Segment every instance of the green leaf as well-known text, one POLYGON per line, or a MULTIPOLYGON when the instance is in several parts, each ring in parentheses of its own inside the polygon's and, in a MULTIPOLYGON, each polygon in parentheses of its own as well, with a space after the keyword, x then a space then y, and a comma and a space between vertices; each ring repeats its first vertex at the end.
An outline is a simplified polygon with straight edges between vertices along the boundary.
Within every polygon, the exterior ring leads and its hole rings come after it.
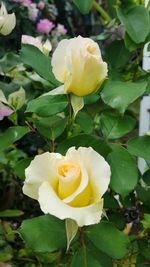
POLYGON ((44 118, 40 119, 37 121, 35 121, 35 125, 37 129, 40 133, 41 134, 48 139, 53 140, 54 140, 59 136, 62 134, 66 127, 67 122, 67 118, 62 118, 59 116, 54 116, 52 117, 44 118))
POLYGON ((64 220, 63 222, 55 217, 48 215, 43 215, 45 216, 41 216, 31 219, 24 220, 19 231, 22 237, 28 246, 34 250, 38 252, 52 252, 56 250, 61 249, 66 247, 66 236, 64 220))
POLYGON ((78 266, 83 267, 103 267, 99 262, 99 261, 92 256, 90 252, 91 251, 87 251, 86 247, 82 247, 82 249, 81 247, 73 257, 71 265, 71 267, 80 267, 78 266))
POLYGON ((103 221, 98 224, 94 226, 87 228, 86 233, 87 236, 94 245, 100 250, 108 255, 114 259, 120 259, 124 257, 126 255, 127 251, 127 246, 129 245, 129 241, 128 237, 123 234, 123 232, 119 231, 113 224, 105 221, 103 221))
POLYGON ((93 130, 94 126, 94 122, 92 117, 85 112, 79 112, 77 115, 76 120, 77 124, 79 124, 81 128, 85 133, 90 134, 93 130))
POLYGON ((75 95, 72 94, 71 97, 71 104, 73 109, 74 115, 75 118, 77 114, 84 106, 84 101, 83 97, 79 97, 75 95))
POLYGON ((136 124, 136 120, 133 118, 127 115, 126 115, 123 117, 117 115, 111 112, 104 112, 101 114, 100 121, 100 129, 105 137, 105 138, 110 139, 114 139, 119 138, 123 136, 132 131, 136 124))
POLYGON ((20 53, 21 58, 24 64, 26 64, 31 67, 43 78, 48 81, 55 86, 61 85, 60 84, 55 78, 52 72, 51 63, 51 62, 50 58, 44 55, 37 47, 27 44, 22 44, 22 47, 20 53))
POLYGON ((132 157, 127 150, 123 148, 116 145, 112 145, 111 147, 113 151, 113 152, 109 154, 107 160, 111 167, 111 180, 110 185, 113 190, 117 193, 118 193, 123 197, 124 197, 130 193, 135 187, 138 181, 138 170, 136 164, 136 163, 132 157))
POLYGON ((57 151, 62 154, 65 154, 70 147, 74 146, 77 148, 81 146, 84 147, 91 147, 100 154, 104 157, 106 157, 111 150, 109 146, 101 139, 97 137, 91 135, 85 134, 81 134, 67 139, 63 141, 63 142, 58 145, 57 151))
POLYGON ((113 108, 117 109, 119 112, 123 114, 129 105, 142 95, 143 95, 146 90, 147 84, 147 82, 143 82, 137 83, 130 82, 114 81, 109 80, 105 83, 104 87, 103 91, 102 89, 101 96, 102 98, 105 103, 113 108))
POLYGON ((87 251, 100 263, 102 267, 113 267, 112 259, 106 254, 99 250, 92 242, 88 240, 88 242, 86 244, 87 251))
POLYGON ((32 159, 33 158, 27 158, 23 159, 19 161, 17 161, 14 167, 14 170, 17 176, 22 179, 24 180, 25 178, 25 170, 29 165, 32 159))
POLYGON ((48 96, 43 96, 30 101, 28 104, 26 111, 27 112, 34 112, 38 114, 39 116, 44 117, 48 117, 55 114, 60 112, 64 110, 67 106, 68 104, 67 97, 64 95, 46 95, 48 96))
POLYGON ((105 56, 107 61, 110 65, 113 70, 119 69, 125 66, 129 59, 130 55, 129 51, 125 48, 124 41, 122 40, 116 40, 106 47, 106 54, 105 56))
POLYGON ((77 6, 81 13, 85 14, 89 12, 94 2, 94 0, 81 0, 83 1, 79 0, 73 0, 74 4, 77 6))
POLYGON ((29 132, 29 128, 24 126, 15 126, 8 128, 6 131, 0 134, 0 151, 7 148, 15 142, 20 139, 27 133, 29 132))
POLYGON ((25 102, 25 91, 21 86, 20 90, 18 90, 10 94, 8 98, 8 102, 10 106, 11 106, 16 110, 20 109, 24 104, 25 102))
POLYGON ((23 213, 21 210, 20 210, 3 210, 5 211, 0 211, 0 217, 18 217, 24 214, 23 213))
POLYGON ((139 137, 135 137, 129 140, 127 144, 127 147, 130 153, 138 157, 144 158, 145 160, 148 164, 150 167, 150 137, 148 136, 141 136, 139 137))
POLYGON ((142 178, 143 180, 146 184, 146 185, 150 186, 150 170, 149 170, 144 173, 142 178))
POLYGON ((148 9, 147 9, 142 6, 136 6, 136 5, 131 8, 127 10, 128 9, 123 9, 119 8, 117 11, 118 16, 120 20, 125 27, 126 30, 130 37, 135 43, 139 43, 144 42, 149 33, 150 28, 149 27, 150 24, 149 13, 148 9))
POLYGON ((150 189, 148 188, 141 187, 139 184, 136 189, 137 197, 138 200, 142 202, 143 202, 143 203, 146 207, 150 208, 150 189))
POLYGON ((70 219, 66 219, 65 222, 66 222, 66 226, 67 240, 67 250, 68 252, 71 243, 76 235, 78 230, 78 226, 76 222, 74 220, 70 219))
POLYGON ((136 50, 137 49, 141 47, 141 44, 136 44, 130 37, 127 33, 126 31, 125 35, 124 40, 126 48, 131 52, 136 50))

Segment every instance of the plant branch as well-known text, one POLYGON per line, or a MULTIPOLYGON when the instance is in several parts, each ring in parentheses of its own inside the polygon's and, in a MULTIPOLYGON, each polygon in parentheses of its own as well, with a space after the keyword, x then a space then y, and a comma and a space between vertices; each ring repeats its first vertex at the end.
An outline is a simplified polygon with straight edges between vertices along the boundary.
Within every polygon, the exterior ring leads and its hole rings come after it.
POLYGON ((108 13, 95 1, 94 0, 93 6, 100 14, 106 22, 110 22, 112 20, 108 13))

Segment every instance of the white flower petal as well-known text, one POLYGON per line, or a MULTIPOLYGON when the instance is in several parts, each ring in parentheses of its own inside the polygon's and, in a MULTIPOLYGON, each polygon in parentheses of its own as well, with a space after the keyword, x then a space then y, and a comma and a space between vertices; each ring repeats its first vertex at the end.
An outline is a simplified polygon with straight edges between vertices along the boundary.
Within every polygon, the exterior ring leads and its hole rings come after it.
POLYGON ((7 35, 11 33, 11 32, 14 28, 16 24, 16 18, 14 13, 10 14, 9 14, 5 17, 5 21, 1 29, 0 28, 0 33, 4 35, 7 35))
POLYGON ((56 49, 53 54, 51 63, 52 65, 52 70, 56 78, 57 79, 61 82, 64 82, 65 80, 66 68, 65 64, 65 60, 67 52, 67 48, 69 44, 69 40, 65 39, 66 40, 62 40, 58 45, 56 49))
POLYGON ((59 198, 51 187, 48 182, 45 182, 40 186, 39 191, 39 198, 38 200, 40 204, 41 210, 46 214, 48 213, 57 217, 61 219, 64 219, 69 218, 75 220, 80 227, 84 225, 89 225, 98 223, 100 220, 102 215, 103 203, 103 199, 102 199, 98 202, 91 205, 79 208, 73 207, 70 206, 66 204, 60 199, 59 198))
POLYGON ((110 167, 103 157, 96 152, 93 148, 89 147, 88 148, 84 147, 79 147, 78 150, 75 150, 75 148, 70 148, 67 153, 68 158, 74 158, 78 160, 79 162, 82 161, 85 168, 86 168, 91 184, 92 187, 96 195, 100 197, 105 193, 108 187, 110 180, 111 171, 110 173, 110 167))
POLYGON ((34 199, 38 199, 38 190, 41 184, 45 181, 49 181, 49 182, 53 188, 56 188, 58 180, 57 178, 56 167, 55 168, 56 163, 63 157, 60 154, 56 153, 51 153, 48 152, 44 153, 35 157, 34 160, 32 160, 29 166, 25 171, 26 179, 23 188, 23 193, 34 199))

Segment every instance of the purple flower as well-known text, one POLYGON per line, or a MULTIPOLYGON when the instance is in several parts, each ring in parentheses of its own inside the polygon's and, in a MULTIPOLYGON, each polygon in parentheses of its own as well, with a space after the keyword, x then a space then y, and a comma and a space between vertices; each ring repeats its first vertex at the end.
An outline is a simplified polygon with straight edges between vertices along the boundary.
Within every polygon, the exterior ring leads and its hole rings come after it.
POLYGON ((53 23, 54 22, 52 22, 47 19, 41 19, 37 24, 37 31, 40 33, 45 34, 49 34, 51 31, 55 26, 53 23))
POLYGON ((3 118, 8 116, 12 114, 14 111, 12 109, 5 105, 1 102, 0 103, 0 121, 4 119, 3 118))

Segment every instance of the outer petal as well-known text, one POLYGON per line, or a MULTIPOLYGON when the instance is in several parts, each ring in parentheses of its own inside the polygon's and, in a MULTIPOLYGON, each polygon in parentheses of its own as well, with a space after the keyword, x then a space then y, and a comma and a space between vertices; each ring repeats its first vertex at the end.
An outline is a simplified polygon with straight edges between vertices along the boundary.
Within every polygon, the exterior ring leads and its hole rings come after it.
POLYGON ((38 200, 40 204, 41 210, 46 214, 48 213, 57 217, 61 219, 64 219, 69 218, 75 220, 80 227, 84 225, 89 225, 98 223, 100 221, 102 214, 103 204, 103 200, 100 201, 94 204, 84 207, 78 208, 72 207, 66 204, 60 199, 58 197, 54 191, 51 187, 48 182, 45 182, 40 186, 39 191, 39 198, 38 200))
POLYGON ((4 35, 7 35, 11 33, 11 32, 14 28, 16 24, 16 18, 14 13, 10 14, 9 14, 5 17, 5 21, 2 28, 0 29, 0 33, 4 35))
POLYGON ((94 150, 90 147, 89 148, 83 147, 79 147, 78 150, 75 150, 75 148, 70 148, 67 153, 67 156, 70 158, 75 158, 78 160, 83 162, 83 164, 87 171, 90 181, 94 194, 96 198, 97 199, 101 198, 108 188, 108 187, 110 180, 110 174, 111 176, 110 168, 109 164, 105 161, 105 159, 94 150))
POLYGON ((47 152, 37 156, 31 162, 28 168, 25 170, 26 178, 23 188, 23 193, 34 199, 38 199, 38 192, 39 188, 44 181, 49 181, 49 182, 54 189, 56 189, 58 181, 56 170, 56 168, 55 166, 57 163, 62 157, 60 154, 56 153, 51 153, 47 152))
POLYGON ((72 93, 78 96, 84 96, 90 94, 98 89, 106 77, 107 75, 107 64, 105 63, 99 63, 94 60, 96 59, 91 58, 87 61, 86 61, 82 72, 80 71, 79 73, 79 68, 69 75, 67 81, 66 79, 65 88, 65 92, 72 93))
POLYGON ((51 63, 52 65, 52 70, 57 80, 58 79, 61 83, 65 82, 66 70, 65 57, 66 59, 67 49, 69 44, 69 40, 65 39, 66 40, 63 40, 59 43, 57 48, 56 49, 53 54, 51 63))

